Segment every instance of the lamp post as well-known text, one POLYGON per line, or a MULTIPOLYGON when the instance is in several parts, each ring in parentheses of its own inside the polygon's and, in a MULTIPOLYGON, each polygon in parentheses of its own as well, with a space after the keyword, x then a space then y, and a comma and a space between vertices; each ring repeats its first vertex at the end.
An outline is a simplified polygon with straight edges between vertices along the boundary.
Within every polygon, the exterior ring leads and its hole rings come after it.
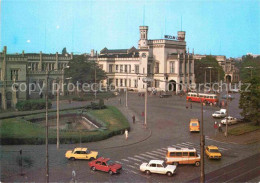
POLYGON ((204 163, 204 146, 205 144, 204 131, 203 110, 203 104, 202 99, 200 99, 201 103, 201 122, 200 127, 201 125, 200 141, 201 155, 201 165, 200 178, 200 182, 203 183, 205 182, 205 178, 204 163))
POLYGON ((226 96, 226 106, 227 104, 226 109, 227 116, 226 119, 226 124, 225 137, 228 137, 228 120, 229 110, 228 109, 229 105, 228 101, 229 103, 229 91, 228 93, 229 89, 229 79, 227 79, 227 84, 226 93, 227 91, 226 96))
MULTIPOLYGON (((59 100, 60 92, 60 87, 61 83, 59 79, 58 83, 57 94, 57 148, 58 150, 60 145, 59 134, 59 118, 60 114, 59 116, 60 111, 59 108, 60 108, 59 106, 60 100, 59 102, 60 98, 59 100)), ((70 67, 68 66, 67 66, 63 68, 62 71, 62 78, 63 76, 62 83, 62 87, 64 83, 63 84, 64 80, 64 75, 63 77, 64 73, 64 70, 70 67)))
POLYGON ((48 150, 48 76, 50 71, 48 71, 47 67, 46 70, 46 77, 45 81, 46 85, 45 100, 46 110, 45 108, 46 112, 45 110, 46 114, 45 112, 46 118, 46 125, 45 123, 46 127, 44 128, 46 128, 45 133, 45 138, 46 154, 46 182, 48 183, 49 181, 49 159, 48 155, 49 157, 48 150))

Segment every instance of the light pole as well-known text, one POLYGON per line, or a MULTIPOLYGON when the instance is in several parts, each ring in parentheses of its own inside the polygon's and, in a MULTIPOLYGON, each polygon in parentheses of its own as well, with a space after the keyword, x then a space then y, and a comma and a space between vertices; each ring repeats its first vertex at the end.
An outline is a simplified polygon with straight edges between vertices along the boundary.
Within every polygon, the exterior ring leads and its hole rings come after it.
POLYGON ((204 124, 203 119, 204 121, 203 116, 203 104, 202 99, 200 99, 201 103, 201 125, 200 123, 201 129, 200 141, 201 155, 201 165, 200 178, 200 182, 203 183, 205 182, 205 178, 204 165, 204 145, 205 141, 204 134, 204 124))
POLYGON ((45 137, 47 138, 45 138, 46 154, 46 182, 48 183, 49 181, 49 159, 48 155, 49 157, 48 152, 48 76, 50 71, 48 71, 47 67, 46 69, 46 90, 45 97, 46 117, 46 127, 45 134, 46 132, 45 137))
POLYGON ((229 91, 228 93, 229 89, 229 79, 227 79, 227 84, 226 93, 227 91, 226 96, 226 106, 227 104, 226 109, 227 116, 226 119, 226 124, 225 137, 228 137, 228 118, 229 112, 228 108, 229 104, 228 105, 229 99, 229 91))
POLYGON ((244 68, 249 69, 251 70, 251 80, 252 78, 252 71, 253 67, 251 66, 249 66, 244 68))
MULTIPOLYGON (((95 82, 95 86, 96 86, 96 65, 94 65, 95 69, 94 67, 95 71, 95 80, 94 78, 95 82)), ((97 59, 96 63, 98 63, 98 54, 96 50, 96 55, 97 59)), ((97 91, 95 87, 95 100, 96 100, 97 91)))
MULTIPOLYGON (((59 102, 60 98, 59 100, 60 92, 60 87, 61 83, 59 79, 57 89, 57 148, 58 150, 60 145, 59 134, 59 115, 60 117, 59 112, 60 114, 59 106, 59 102)), ((63 68, 62 71, 62 78, 63 76, 62 82, 64 82, 64 75, 63 77, 64 73, 64 70, 70 67, 68 66, 67 66, 63 68)), ((62 83, 62 87, 64 84, 65 83, 62 83)))

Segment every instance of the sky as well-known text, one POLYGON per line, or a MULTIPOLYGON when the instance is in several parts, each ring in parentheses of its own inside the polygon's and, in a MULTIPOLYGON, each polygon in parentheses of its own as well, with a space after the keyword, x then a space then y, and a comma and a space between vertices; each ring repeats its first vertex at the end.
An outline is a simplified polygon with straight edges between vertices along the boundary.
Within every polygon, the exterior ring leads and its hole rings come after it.
POLYGON ((166 35, 176 36, 178 31, 182 30, 186 32, 186 37, 187 47, 190 50, 194 49, 195 54, 201 54, 224 55, 228 57, 239 57, 248 53, 260 54, 260 0, 169 0, 144 0, 140 1, 134 0, 29 0, 1 0, 1 11, 0 46, 2 52, 3 46, 7 46, 7 53, 20 53, 24 50, 27 53, 37 53, 41 51, 45 53, 50 53, 61 52, 65 46, 68 52, 72 52, 76 54, 85 53, 89 53, 92 48, 99 51, 105 47, 109 49, 126 49, 133 46, 138 47, 139 33, 139 26, 144 25, 149 26, 148 39, 162 39, 166 35))

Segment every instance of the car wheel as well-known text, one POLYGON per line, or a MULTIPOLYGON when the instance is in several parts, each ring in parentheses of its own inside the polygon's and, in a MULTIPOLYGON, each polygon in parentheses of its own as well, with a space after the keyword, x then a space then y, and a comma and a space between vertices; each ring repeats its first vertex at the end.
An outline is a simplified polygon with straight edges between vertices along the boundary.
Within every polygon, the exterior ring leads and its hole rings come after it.
POLYGON ((72 156, 69 160, 75 161, 75 158, 73 157, 72 156))
POLYGON ((148 175, 150 175, 151 174, 149 170, 147 170, 144 172, 148 175))
POLYGON ((113 175, 113 173, 110 169, 109 174, 112 175, 113 175))
POLYGON ((173 175, 171 172, 167 172, 167 174, 169 177, 173 175))
POLYGON ((196 166, 198 166, 196 167, 200 166, 200 162, 196 162, 195 165, 196 166))
POLYGON ((177 162, 172 163, 177 166, 178 166, 179 163, 177 162))
POLYGON ((92 157, 91 156, 90 161, 93 161, 95 159, 92 157))
POLYGON ((95 166, 91 167, 91 170, 95 171, 97 169, 94 167, 95 166))

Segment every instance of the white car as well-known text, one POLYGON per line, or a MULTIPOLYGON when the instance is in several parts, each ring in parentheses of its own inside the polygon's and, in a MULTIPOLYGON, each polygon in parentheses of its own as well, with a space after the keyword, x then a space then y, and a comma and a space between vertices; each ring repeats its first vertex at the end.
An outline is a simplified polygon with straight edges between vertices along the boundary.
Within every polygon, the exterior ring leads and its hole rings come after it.
POLYGON ((212 117, 219 118, 221 118, 226 117, 227 113, 226 115, 226 109, 222 109, 219 111, 215 111, 212 115, 212 117))
POLYGON ((221 124, 226 124, 227 121, 228 125, 230 125, 238 123, 237 119, 233 117, 229 116, 225 118, 226 119, 221 120, 221 124))
POLYGON ((171 176, 175 173, 176 169, 176 165, 166 165, 164 161, 162 160, 152 160, 148 163, 142 163, 140 166, 140 170, 141 172, 145 172, 148 175, 152 173, 165 174, 169 175, 167 176, 171 176))

